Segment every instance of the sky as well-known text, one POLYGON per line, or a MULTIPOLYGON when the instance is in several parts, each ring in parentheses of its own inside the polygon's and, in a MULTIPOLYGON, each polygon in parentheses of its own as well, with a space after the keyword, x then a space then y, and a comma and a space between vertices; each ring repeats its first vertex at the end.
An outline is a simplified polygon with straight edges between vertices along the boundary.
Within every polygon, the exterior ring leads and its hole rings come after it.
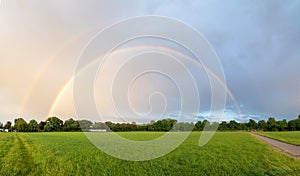
MULTIPOLYGON (((161 66, 177 79, 182 87, 190 93, 186 95, 191 102, 187 104, 187 110, 182 116, 196 115, 202 117, 208 114, 211 101, 210 85, 203 68, 192 63, 179 53, 181 61, 185 67, 180 66, 167 55, 140 55, 131 60, 132 67, 127 64, 122 67, 123 58, 129 57, 137 53, 146 52, 150 49, 163 52, 165 46, 189 56, 189 53, 169 42, 158 39, 139 39, 122 46, 119 52, 113 53, 110 58, 97 73, 95 81, 96 112, 89 102, 82 101, 79 112, 74 104, 73 79, 77 79, 76 67, 83 50, 95 35, 107 27, 122 20, 138 16, 149 15, 164 16, 179 20, 199 31, 208 41, 218 56, 223 69, 226 84, 229 90, 227 98, 223 120, 234 119, 240 121, 247 121, 250 117, 256 120, 265 119, 273 115, 277 119, 292 119, 297 117, 300 112, 300 20, 300 2, 295 0, 279 1, 275 0, 271 1, 220 1, 215 0, 211 1, 128 1, 115 0, 109 1, 87 0, 29 0, 25 1, 17 0, 2 0, 0 7, 0 122, 12 121, 16 117, 22 117, 26 120, 34 119, 44 120, 49 116, 58 116, 62 119, 75 118, 85 118, 97 121, 100 117, 95 113, 100 113, 104 120, 121 121, 136 121, 145 122, 151 119, 160 119, 162 114, 166 117, 176 117, 180 111, 180 94, 173 80, 161 74, 150 73, 140 79, 136 79, 129 89, 130 77, 147 68, 161 66), (199 94, 201 107, 199 112, 193 111, 194 99, 199 94), (194 92, 192 81, 191 72, 199 92, 194 92), (114 109, 113 105, 117 105, 119 114, 113 113, 114 109), (115 92, 111 97, 109 93, 110 85, 115 92), (114 71, 122 74, 114 78, 114 71), (125 95, 129 97, 129 106, 125 95), (116 114, 123 117, 115 118, 116 114), (121 119, 126 117, 130 119, 121 119)), ((82 86, 82 98, 92 90, 82 86)), ((94 79, 88 69, 82 73, 94 79)), ((90 67, 97 70, 99 62, 95 62, 90 67)))

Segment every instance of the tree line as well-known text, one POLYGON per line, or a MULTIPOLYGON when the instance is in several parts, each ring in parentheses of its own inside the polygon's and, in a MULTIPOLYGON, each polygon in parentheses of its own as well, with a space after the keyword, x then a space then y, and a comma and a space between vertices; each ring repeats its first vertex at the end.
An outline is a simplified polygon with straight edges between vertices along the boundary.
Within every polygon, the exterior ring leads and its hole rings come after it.
POLYGON ((152 120, 149 124, 136 124, 135 122, 129 123, 114 123, 109 121, 107 122, 94 122, 87 120, 75 120, 71 118, 67 120, 63 121, 57 117, 50 117, 45 121, 40 121, 39 123, 33 119, 27 123, 23 118, 16 118, 14 121, 14 125, 8 120, 5 125, 0 122, 0 129, 7 129, 8 131, 27 132, 42 132, 77 131, 88 131, 92 129, 100 129, 110 131, 154 131, 202 131, 206 125, 206 130, 215 129, 214 127, 218 126, 217 130, 220 131, 288 131, 295 131, 300 130, 300 114, 298 118, 288 121, 285 119, 276 121, 274 117, 270 117, 267 121, 261 120, 257 122, 252 119, 245 123, 232 120, 228 122, 224 121, 220 123, 216 122, 212 122, 212 123, 207 120, 199 121, 195 123, 191 122, 179 122, 173 119, 166 119, 155 121, 152 120))

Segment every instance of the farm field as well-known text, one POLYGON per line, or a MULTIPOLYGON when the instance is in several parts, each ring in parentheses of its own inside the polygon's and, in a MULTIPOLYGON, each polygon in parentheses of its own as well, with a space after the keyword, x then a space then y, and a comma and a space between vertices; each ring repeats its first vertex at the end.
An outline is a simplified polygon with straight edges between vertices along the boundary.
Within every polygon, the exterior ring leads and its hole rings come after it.
POLYGON ((274 139, 284 142, 292 144, 299 146, 300 146, 300 131, 295 131, 291 132, 258 132, 256 133, 273 139, 274 139))
MULTIPOLYGON (((198 142, 201 132, 193 132, 183 144, 175 150, 167 155, 153 160, 138 162, 121 160, 110 156, 99 150, 89 142, 83 133, 77 132, 58 133, 0 133, 0 175, 300 175, 300 160, 289 157, 273 149, 266 144, 245 132, 217 132, 210 142, 203 147, 198 147, 198 142)), ((136 140, 147 140, 158 137, 164 133, 160 132, 124 132, 119 134, 124 137, 136 140)), ((109 133, 97 133, 100 135, 106 135, 109 133)))

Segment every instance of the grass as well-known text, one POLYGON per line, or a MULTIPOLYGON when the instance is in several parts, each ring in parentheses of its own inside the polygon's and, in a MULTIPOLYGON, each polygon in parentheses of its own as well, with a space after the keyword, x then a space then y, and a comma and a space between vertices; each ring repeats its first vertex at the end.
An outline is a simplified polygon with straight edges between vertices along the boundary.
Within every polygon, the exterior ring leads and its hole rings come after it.
POLYGON ((291 132, 258 132, 256 133, 270 138, 271 138, 284 142, 291 144, 297 145, 300 146, 300 131, 295 131, 291 132))
MULTIPOLYGON (((201 133, 197 132, 193 132, 183 144, 172 152, 160 158, 148 161, 137 162, 121 160, 110 156, 99 150, 93 145, 89 141, 83 133, 1 133, 0 136, 0 175, 86 175, 190 175, 300 175, 300 160, 289 157, 275 150, 247 133, 241 132, 217 132, 210 142, 203 147, 198 147, 198 141, 201 133)), ((152 139, 163 134, 154 132, 128 132, 119 134, 129 139, 140 140, 152 139)), ((99 135, 105 135, 108 133, 99 133, 99 135)))

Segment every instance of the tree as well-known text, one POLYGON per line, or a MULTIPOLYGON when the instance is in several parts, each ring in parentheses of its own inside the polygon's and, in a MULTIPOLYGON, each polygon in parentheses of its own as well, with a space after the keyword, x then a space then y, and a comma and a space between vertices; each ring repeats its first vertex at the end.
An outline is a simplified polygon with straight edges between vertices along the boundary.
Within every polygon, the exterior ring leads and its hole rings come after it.
POLYGON ((277 126, 276 121, 273 117, 270 117, 267 122, 267 127, 268 131, 278 131, 278 130, 277 126))
POLYGON ((79 131, 80 129, 80 127, 78 121, 75 120, 71 118, 67 120, 66 120, 63 126, 63 131, 79 131))
POLYGON ((239 127, 238 128, 239 130, 243 130, 243 131, 247 130, 247 123, 239 123, 239 127))
POLYGON ((148 126, 148 130, 151 131, 170 131, 177 122, 177 120, 171 119, 164 119, 162 120, 158 120, 158 121, 153 123, 148 126))
POLYGON ((95 129, 106 129, 106 127, 107 127, 105 123, 99 122, 95 122, 93 126, 92 124, 92 128, 95 129))
POLYGON ((37 132, 38 130, 38 124, 36 120, 32 119, 32 121, 31 119, 28 125, 28 131, 31 132, 37 132))
POLYGON ((14 127, 17 131, 21 132, 25 132, 28 131, 28 125, 26 121, 22 118, 18 118, 14 120, 15 124, 14 127))
POLYGON ((46 120, 46 125, 44 127, 44 131, 50 132, 53 131, 60 131, 62 130, 63 122, 62 120, 56 117, 51 117, 46 120))
POLYGON ((150 121, 150 125, 152 125, 156 122, 153 120, 152 120, 150 121))
POLYGON ((11 130, 12 123, 9 121, 8 120, 4 126, 4 130, 5 129, 11 130))
POLYGON ((248 121, 247 126, 249 130, 253 130, 257 129, 257 125, 258 126, 255 120, 251 119, 249 119, 249 123, 248 121))
POLYGON ((290 120, 288 123, 288 129, 291 131, 296 131, 297 129, 297 125, 296 120, 290 120))
POLYGON ((278 130, 281 131, 286 131, 288 128, 288 124, 286 120, 287 119, 284 119, 276 122, 277 124, 278 130))
POLYGON ((202 124, 203 124, 203 130, 207 130, 206 131, 210 129, 211 127, 211 125, 209 121, 208 120, 204 120, 202 124))
POLYGON ((223 131, 229 130, 228 129, 228 125, 226 121, 222 121, 218 128, 218 130, 223 131))
POLYGON ((194 124, 191 122, 192 123, 184 122, 177 122, 177 123, 173 125, 172 130, 173 131, 190 131, 194 128, 194 124))
POLYGON ((218 127, 220 124, 217 122, 212 122, 212 124, 210 126, 210 130, 214 130, 219 128, 218 127))
POLYGON ((300 130, 300 117, 298 115, 298 119, 295 119, 296 126, 297 126, 296 130, 300 130))
POLYGON ((267 122, 266 124, 265 120, 260 120, 258 123, 258 130, 264 131, 267 130, 267 122))
POLYGON ((93 124, 91 121, 87 120, 79 120, 78 122, 80 126, 80 127, 82 130, 86 130, 91 128, 93 124))
POLYGON ((142 124, 144 125, 137 125, 137 127, 136 131, 147 131, 147 129, 148 125, 142 124))
POLYGON ((194 130, 197 131, 202 131, 204 127, 204 123, 203 123, 200 121, 198 121, 195 125, 194 130))
POLYGON ((231 120, 228 124, 229 129, 235 131, 233 130, 238 130, 239 124, 239 123, 234 120, 231 120))
POLYGON ((45 128, 46 122, 44 121, 40 121, 40 123, 38 125, 38 131, 44 131, 44 126, 45 128))

